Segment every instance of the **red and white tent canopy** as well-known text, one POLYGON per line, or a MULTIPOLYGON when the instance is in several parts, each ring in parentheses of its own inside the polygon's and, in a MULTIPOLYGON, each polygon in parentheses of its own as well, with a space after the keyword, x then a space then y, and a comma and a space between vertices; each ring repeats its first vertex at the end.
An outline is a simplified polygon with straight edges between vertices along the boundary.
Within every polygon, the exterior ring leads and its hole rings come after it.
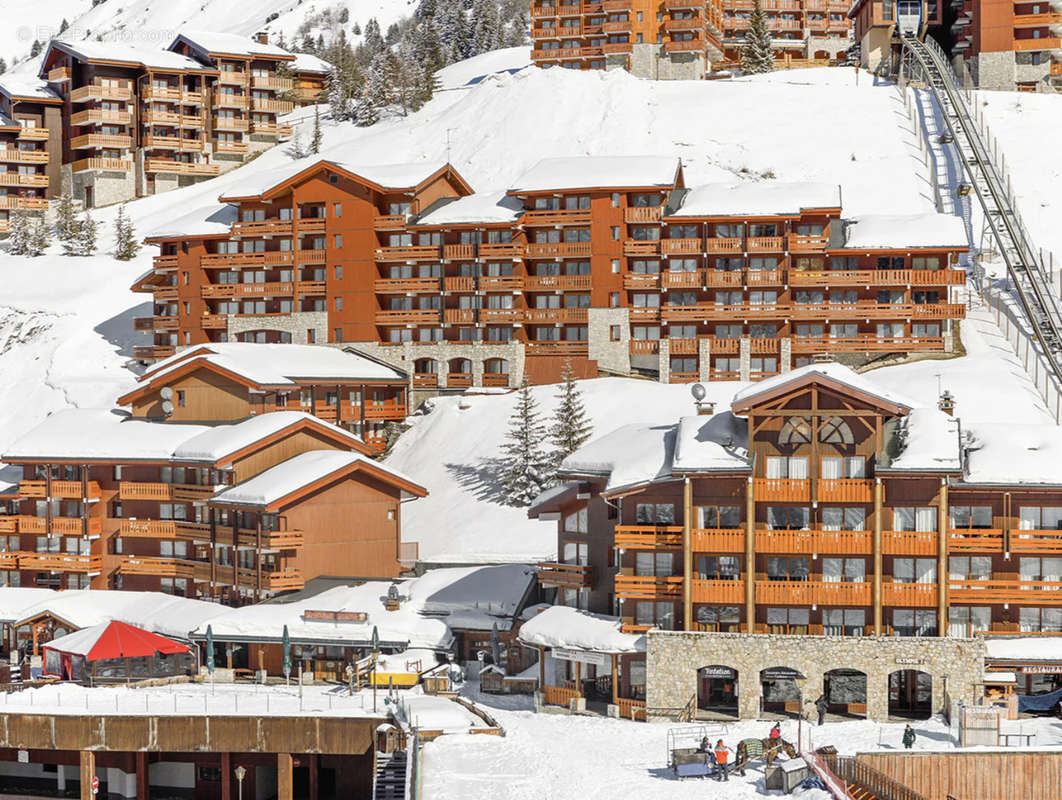
POLYGON ((153 656, 157 653, 164 654, 176 654, 188 652, 190 647, 165 637, 117 620, 112 621, 82 629, 54 640, 44 646, 44 651, 53 650, 68 656, 81 656, 90 661, 153 656))

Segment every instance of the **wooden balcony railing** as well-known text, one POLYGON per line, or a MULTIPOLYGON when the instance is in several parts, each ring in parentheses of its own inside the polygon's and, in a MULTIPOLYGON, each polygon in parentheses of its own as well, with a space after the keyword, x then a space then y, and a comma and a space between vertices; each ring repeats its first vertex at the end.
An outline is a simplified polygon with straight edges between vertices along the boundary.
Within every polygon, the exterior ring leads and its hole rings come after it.
POLYGON ((705 50, 705 41, 699 37, 688 40, 671 41, 664 43, 665 51, 670 52, 679 52, 705 50))
POLYGON ((593 581, 593 567, 589 565, 580 565, 551 562, 542 562, 537 565, 539 582, 543 584, 568 588, 578 588, 589 587, 593 581))
POLYGON ((216 175, 220 173, 220 165, 201 162, 188 162, 175 160, 151 158, 145 160, 145 172, 171 173, 193 175, 216 175))
POLYGON ((436 309, 421 310, 415 309, 407 310, 385 310, 377 311, 375 315, 376 324, 387 325, 430 324, 437 324, 442 318, 440 310, 436 309))
POLYGON ((258 221, 234 221, 231 226, 231 232, 234 237, 253 237, 283 235, 291 236, 294 226, 294 221, 290 219, 269 219, 258 221))
POLYGON ((754 495, 758 501, 798 502, 810 500, 810 481, 806 479, 766 478, 755 478, 754 483, 754 495))
POLYGON ((132 519, 124 519, 120 521, 119 534, 122 537, 137 538, 170 539, 176 538, 176 523, 171 520, 132 519))
POLYGON ((757 581, 755 586, 756 602, 792 605, 869 605, 871 601, 871 584, 866 582, 786 581, 757 581))
POLYGON ((924 270, 865 270, 805 271, 792 269, 788 273, 789 283, 794 286, 863 286, 868 287, 884 285, 906 286, 904 285, 935 286, 962 285, 965 281, 965 271, 956 269, 924 270))
POLYGON ((785 248, 785 237, 779 236, 766 236, 764 237, 747 237, 746 242, 746 248, 748 252, 782 252, 785 248))
POLYGON ((132 160, 127 160, 108 158, 97 158, 93 157, 74 161, 71 166, 72 172, 102 171, 130 172, 134 167, 132 160))
MULTIPOLYGON (((624 218, 625 222, 634 224, 659 222, 662 218, 663 206, 632 207, 625 208, 624 213, 624 218)), ((630 30, 630 21, 618 23, 605 23, 605 31, 609 30, 608 25, 613 24, 625 25, 626 27, 621 30, 630 30)))
POLYGON ((937 605, 938 595, 938 583, 898 583, 885 580, 882 584, 882 604, 888 606, 911 607, 933 607, 937 605))
MULTIPOLYGON (((264 99, 252 98, 251 107, 253 111, 281 114, 285 114, 291 112, 294 107, 293 102, 286 100, 264 99)), ((258 129, 259 123, 255 122, 256 130, 258 129)))
POLYGON ((743 552, 745 541, 745 532, 741 529, 706 529, 694 528, 691 532, 691 551, 696 552, 743 552))
POLYGON ((525 226, 542 226, 587 225, 591 220, 591 211, 587 209, 557 209, 555 210, 533 210, 525 211, 522 217, 522 221, 525 226))
POLYGON ((683 526, 621 525, 615 527, 614 538, 614 546, 623 549, 666 549, 683 548, 683 526))
POLYGON ((57 83, 68 81, 72 78, 72 68, 68 66, 58 66, 49 70, 47 74, 47 81, 57 83))
POLYGON ((1009 537, 1010 552, 1042 552, 1057 553, 1062 551, 1062 531, 1052 530, 1011 530, 1009 537))
POLYGON ((121 481, 119 485, 119 498, 123 500, 144 500, 169 502, 172 498, 172 484, 157 482, 143 482, 121 481))
POLYGON ((146 345, 144 346, 134 346, 133 352, 136 359, 147 360, 155 360, 167 358, 175 354, 176 350, 175 346, 165 345, 146 345))
POLYGON ((510 242, 503 243, 486 243, 480 244, 478 250, 479 258, 483 259, 494 258, 519 258, 524 254, 526 246, 522 243, 510 242))
POLYGON ((263 89, 267 89, 279 91, 287 91, 292 89, 294 85, 293 79, 289 78, 273 76, 252 76, 251 81, 252 88, 263 89))
POLYGON ((127 135, 87 134, 70 139, 70 148, 75 149, 127 149, 132 147, 133 141, 132 137, 127 135))
POLYGON ((743 601, 745 580, 693 579, 691 587, 692 601, 696 603, 739 603, 743 601))
POLYGON ((123 556, 120 560, 119 571, 124 574, 194 579, 196 575, 197 563, 189 560, 163 557, 123 556))
POLYGON ((294 264, 294 251, 282 251, 281 250, 251 253, 222 253, 203 255, 200 259, 200 265, 204 267, 252 266, 280 266, 294 264))
POLYGON ((67 573, 99 573, 102 569, 102 556, 98 554, 92 555, 83 555, 59 553, 36 553, 23 551, 18 553, 18 567, 22 570, 36 570, 67 573))
MULTIPOLYGON (((97 481, 89 481, 85 483, 84 489, 81 481, 51 481, 50 498, 75 499, 89 499, 98 500, 101 496, 101 490, 97 481)), ((21 481, 19 492, 21 497, 34 498, 47 498, 48 494, 47 482, 43 480, 21 481)))
POLYGON ((628 698, 617 698, 617 704, 621 718, 626 718, 637 721, 646 721, 646 702, 628 698))
POLYGON ((683 579, 681 576, 651 576, 617 575, 614 580, 615 596, 627 599, 659 599, 672 598, 681 596, 683 579))
POLYGON ((1027 581, 1016 579, 974 580, 949 580, 948 584, 949 600, 961 601, 1007 602, 1017 604, 1039 604, 1062 605, 1062 582, 1054 581, 1027 581))
POLYGON ((500 275, 496 276, 488 275, 483 275, 478 280, 480 290, 489 291, 519 291, 524 289, 525 281, 525 277, 518 275, 500 275))
POLYGON ((862 479, 818 479, 816 487, 817 501, 822 502, 863 503, 873 502, 873 481, 862 479))
POLYGON ((127 101, 132 99, 132 86, 121 86, 93 84, 89 84, 73 90, 70 95, 71 103, 79 103, 97 100, 110 100, 127 101))
MULTIPOLYGON (((18 186, 47 187, 49 184, 49 176, 45 173, 26 174, 12 173, 0 174, 0 186, 18 186)), ((80 162, 75 162, 75 165, 80 162)))
POLYGON ((588 308, 552 308, 550 309, 527 309, 524 313, 525 320, 529 323, 575 323, 586 322, 588 317, 588 308))
POLYGON ((591 252, 590 242, 547 242, 543 243, 527 243, 526 252, 529 257, 540 258, 587 257, 591 252))
POLYGON ((949 529, 948 534, 948 552, 1003 552, 1003 531, 999 529, 949 529))
POLYGON ((399 246, 383 247, 376 250, 376 261, 428 260, 435 260, 441 257, 441 248, 436 245, 425 245, 423 246, 399 246))
POLYGON ((937 551, 937 542, 938 536, 937 532, 882 531, 882 553, 889 555, 935 555, 937 551))
POLYGON ((548 685, 542 687, 543 698, 543 702, 549 705, 557 705, 565 707, 569 707, 572 700, 580 697, 579 692, 574 689, 548 685))
POLYGON ((249 130, 249 120, 242 118, 218 116, 213 119, 212 123, 212 127, 217 130, 245 132, 249 130))
POLYGON ((41 164, 48 163, 49 159, 49 154, 44 150, 22 150, 13 148, 0 148, 0 162, 41 164))
POLYGON ((218 488, 212 485, 172 484, 172 492, 174 501, 191 502, 200 501, 210 497, 217 492, 218 488))
POLYGON ((923 351, 942 351, 944 346, 942 337, 878 337, 874 335, 865 335, 858 337, 797 337, 792 339, 792 353, 835 353, 856 352, 861 353, 923 351))
POLYGON ((281 282, 227 284, 206 284, 201 287, 201 297, 206 298, 226 298, 267 297, 288 296, 293 294, 294 286, 292 282, 285 281, 281 282))
POLYGON ((32 141, 46 141, 49 137, 49 129, 42 127, 35 127, 23 126, 18 132, 17 137, 19 140, 32 141))
POLYGON ((870 531, 785 530, 761 530, 756 530, 756 551, 762 553, 843 554, 864 554, 872 551, 872 535, 870 531))

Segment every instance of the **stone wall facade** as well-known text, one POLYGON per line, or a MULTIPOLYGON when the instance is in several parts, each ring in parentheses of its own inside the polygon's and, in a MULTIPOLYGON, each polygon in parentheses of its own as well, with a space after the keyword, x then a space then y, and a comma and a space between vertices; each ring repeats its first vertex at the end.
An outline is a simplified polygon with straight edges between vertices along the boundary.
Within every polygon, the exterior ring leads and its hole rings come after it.
POLYGON ((588 359, 596 361, 599 370, 613 374, 628 375, 631 370, 629 308, 596 308, 590 307, 588 311, 588 359), (618 340, 612 341, 611 330, 614 326, 619 328, 618 340))
POLYGON ((317 342, 326 342, 328 337, 328 312, 320 312, 295 312, 285 315, 253 315, 241 316, 231 315, 227 316, 227 331, 230 341, 237 341, 239 333, 266 330, 290 333, 293 344, 309 344, 308 330, 314 330, 317 342))
POLYGON ((703 53, 687 52, 667 53, 662 44, 652 43, 635 43, 630 54, 630 72, 638 77, 657 80, 699 80, 708 73, 708 64, 703 53))
POLYGON ((932 677, 932 712, 939 713, 949 702, 975 702, 974 686, 982 680, 984 657, 984 639, 889 637, 795 636, 784 635, 655 631, 647 633, 647 712, 650 721, 674 721, 676 713, 698 692, 698 669, 717 664, 737 671, 739 714, 742 719, 759 717, 762 689, 760 670, 776 667, 790 667, 805 676, 799 684, 804 702, 815 700, 824 689, 823 675, 832 669, 850 669, 865 672, 867 719, 884 721, 888 716, 888 680, 891 673, 901 670, 918 670, 932 677))

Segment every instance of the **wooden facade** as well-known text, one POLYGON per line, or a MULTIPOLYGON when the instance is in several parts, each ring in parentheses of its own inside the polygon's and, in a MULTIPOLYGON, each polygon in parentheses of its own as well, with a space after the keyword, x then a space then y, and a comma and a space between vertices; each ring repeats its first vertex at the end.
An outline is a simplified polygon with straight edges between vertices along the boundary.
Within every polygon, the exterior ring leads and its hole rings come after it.
POLYGON ((419 186, 382 188, 333 164, 322 162, 260 195, 221 198, 238 206, 230 232, 154 238, 161 248, 153 273, 132 288, 154 296, 154 317, 137 325, 153 332, 153 344, 135 350, 143 360, 170 356, 177 347, 232 339, 269 342, 361 342, 402 353, 412 347, 413 389, 513 386, 512 344, 524 351, 524 373, 533 381, 555 381, 569 360, 580 377, 596 377, 600 362, 590 357, 593 337, 637 372, 656 372, 662 380, 753 379, 803 365, 822 353, 868 354, 948 350, 952 322, 966 315, 962 304, 950 302, 951 289, 966 279, 956 260, 962 246, 852 250, 843 245, 841 208, 809 208, 785 214, 689 217, 675 213, 685 189, 680 168, 668 186, 613 186, 576 190, 510 190, 509 197, 524 204, 510 222, 430 223, 433 203, 467 196, 472 192, 448 165, 419 186), (595 311, 625 314, 621 325, 591 325, 595 311))
POLYGON ((0 234, 9 232, 12 215, 17 211, 42 212, 47 209, 47 201, 57 195, 59 183, 58 159, 53 156, 62 149, 61 99, 42 87, 31 94, 21 94, 17 89, 6 87, 0 78, 0 182, 0 234))

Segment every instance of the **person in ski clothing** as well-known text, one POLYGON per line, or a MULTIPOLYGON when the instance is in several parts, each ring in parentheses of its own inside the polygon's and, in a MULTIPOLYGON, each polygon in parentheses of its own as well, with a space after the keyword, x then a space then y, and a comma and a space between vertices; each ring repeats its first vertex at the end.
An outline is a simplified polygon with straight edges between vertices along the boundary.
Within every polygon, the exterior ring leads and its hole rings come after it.
POLYGON ((824 694, 821 694, 815 702, 815 706, 818 717, 818 724, 819 726, 823 725, 828 708, 828 702, 826 699, 824 694))
POLYGON ((780 722, 776 722, 776 723, 771 729, 769 734, 769 738, 773 744, 774 743, 781 738, 781 731, 780 722))
POLYGON ((724 781, 728 781, 728 767, 729 755, 731 751, 725 744, 723 740, 719 739, 715 745, 714 754, 717 766, 717 780, 724 781))
POLYGON ((905 729, 902 738, 902 743, 905 749, 911 749, 915 741, 916 737, 915 733, 909 724, 904 727, 905 729))
POLYGON ((705 735, 700 742, 699 751, 703 753, 708 753, 711 749, 711 744, 709 738, 705 735))

